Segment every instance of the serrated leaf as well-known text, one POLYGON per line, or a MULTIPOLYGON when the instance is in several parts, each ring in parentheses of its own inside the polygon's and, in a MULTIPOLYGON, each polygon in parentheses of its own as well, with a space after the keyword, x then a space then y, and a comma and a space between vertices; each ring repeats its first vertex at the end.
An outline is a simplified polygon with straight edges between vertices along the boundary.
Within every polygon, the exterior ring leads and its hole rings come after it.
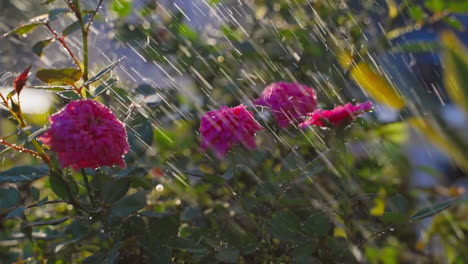
POLYGON ((0 188, 0 208, 10 208, 16 206, 21 200, 21 196, 18 190, 14 188, 10 187, 6 187, 8 188, 0 188))
POLYGON ((32 47, 32 51, 38 56, 41 57, 43 53, 44 48, 46 47, 54 41, 54 38, 50 38, 50 39, 43 40, 38 42, 32 47))
POLYGON ((122 59, 119 59, 119 60, 109 65, 100 71, 95 75, 88 80, 88 81, 83 84, 83 86, 86 86, 95 82, 102 78, 102 77, 108 73, 120 63, 122 59))
POLYGON ((129 196, 127 196, 123 198, 114 204, 111 210, 111 216, 114 217, 125 217, 137 212, 139 210, 145 207, 146 205, 146 193, 143 191, 141 191, 136 193, 129 196))
POLYGON ((411 220, 420 220, 425 218, 430 217, 442 211, 447 209, 453 205, 454 203, 458 201, 458 199, 452 199, 447 201, 446 201, 421 210, 414 214, 411 218, 411 220))
POLYGON ((25 206, 20 206, 9 212, 5 218, 6 219, 8 219, 21 216, 24 212, 26 208, 25 206))
POLYGON ((33 181, 41 178, 47 175, 48 175, 48 171, 44 169, 34 167, 26 166, 20 166, 22 167, 17 167, 1 172, 0 173, 0 183, 13 183, 20 182, 33 181))
POLYGON ((37 78, 44 82, 49 84, 58 83, 66 83, 72 85, 77 82, 81 78, 83 73, 80 69, 68 68, 64 69, 39 69, 36 74, 37 78))

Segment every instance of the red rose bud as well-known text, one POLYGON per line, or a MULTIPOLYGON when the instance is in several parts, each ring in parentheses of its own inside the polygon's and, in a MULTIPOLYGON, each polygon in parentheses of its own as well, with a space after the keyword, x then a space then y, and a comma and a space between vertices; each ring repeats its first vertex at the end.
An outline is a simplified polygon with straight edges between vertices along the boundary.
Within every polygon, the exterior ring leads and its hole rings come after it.
POLYGON ((31 68, 31 66, 29 66, 18 76, 15 78, 13 84, 15 92, 19 95, 22 90, 24 87, 28 79, 29 72, 31 68))

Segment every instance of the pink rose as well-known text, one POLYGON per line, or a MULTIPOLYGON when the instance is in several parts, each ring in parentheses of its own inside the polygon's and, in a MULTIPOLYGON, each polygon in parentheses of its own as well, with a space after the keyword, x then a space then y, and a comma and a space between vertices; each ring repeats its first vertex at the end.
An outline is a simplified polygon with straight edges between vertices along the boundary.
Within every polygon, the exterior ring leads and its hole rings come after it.
POLYGON ((316 110, 312 113, 307 114, 310 118, 299 125, 302 129, 311 125, 323 127, 337 127, 347 125, 352 122, 356 118, 362 116, 366 112, 372 110, 372 105, 370 101, 362 103, 357 103, 355 106, 349 103, 335 107, 333 110, 316 110))
POLYGON ((223 106, 219 110, 206 112, 202 118, 201 117, 200 131, 202 139, 201 146, 204 151, 207 147, 212 148, 218 157, 219 158, 224 158, 233 145, 239 143, 249 149, 255 149, 256 147, 255 136, 256 132, 264 128, 254 119, 252 112, 246 110, 246 106, 242 105, 230 108, 223 106))
POLYGON ((98 102, 93 100, 80 100, 70 102, 60 111, 49 117, 51 127, 38 139, 44 144, 50 147, 50 150, 57 153, 59 162, 62 167, 71 167, 76 170, 82 168, 97 168, 103 166, 107 166, 118 165, 125 168, 125 163, 122 156, 129 151, 129 145, 127 139, 127 134, 123 125, 115 116, 110 109, 98 102))
POLYGON ((306 114, 315 110, 317 105, 315 91, 308 86, 297 83, 277 82, 266 87, 258 99, 254 102, 255 104, 265 106, 270 108, 278 124, 282 128, 287 128, 292 121, 302 122, 303 118, 306 114))

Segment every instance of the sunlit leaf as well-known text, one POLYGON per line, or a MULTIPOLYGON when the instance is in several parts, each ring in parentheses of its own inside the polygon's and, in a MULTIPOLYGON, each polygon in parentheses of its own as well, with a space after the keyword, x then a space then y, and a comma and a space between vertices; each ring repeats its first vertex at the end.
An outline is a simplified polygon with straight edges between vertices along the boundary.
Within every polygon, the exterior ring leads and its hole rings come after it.
POLYGON ((93 97, 94 98, 98 97, 103 94, 105 93, 115 85, 118 81, 118 80, 113 78, 104 82, 97 87, 94 92, 93 97))
POLYGON ((122 59, 119 59, 119 60, 109 65, 100 71, 83 84, 83 86, 86 86, 95 82, 102 78, 102 77, 108 73, 113 69, 120 63, 122 59))
POLYGON ((468 112, 468 48, 464 47, 454 34, 450 32, 444 32, 442 35, 442 41, 444 46, 443 61, 445 66, 444 71, 444 82, 450 97, 453 101, 468 112))
POLYGON ((444 10, 446 6, 445 3, 446 0, 426 0, 425 2, 424 0, 424 5, 430 10, 434 12, 440 12, 444 10))
POLYGON ((20 94, 22 90, 26 84, 28 80, 29 73, 31 68, 31 66, 30 66, 25 69, 24 69, 22 73, 15 78, 13 82, 14 92, 15 90, 16 94, 20 94))
POLYGON ((351 76, 361 88, 365 91, 374 99, 378 102, 396 109, 399 110, 405 107, 405 101, 392 84, 387 80, 385 76, 375 70, 366 62, 361 62, 356 64, 350 71, 351 76))
POLYGON ((414 214, 411 218, 411 220, 420 220, 425 218, 430 217, 452 206, 454 203, 458 201, 458 199, 453 199, 437 204, 436 204, 432 206, 421 210, 414 214))
POLYGON ((127 16, 131 14, 133 6, 132 2, 131 2, 127 0, 113 0, 110 5, 112 11, 115 12, 118 16, 122 18, 127 16))
POLYGON ((81 78, 83 73, 80 69, 66 68, 68 69, 39 69, 36 74, 36 77, 42 81, 49 84, 58 83, 66 83, 72 85, 77 82, 81 78))
POLYGON ((43 25, 48 22, 49 18, 48 13, 44 15, 38 16, 31 19, 26 23, 2 35, 2 37, 10 36, 15 34, 21 36, 28 34, 34 31, 38 26, 43 25))
POLYGON ((38 42, 32 47, 32 51, 37 55, 40 57, 42 56, 44 48, 46 47, 54 41, 54 38, 50 38, 50 39, 43 40, 38 42))

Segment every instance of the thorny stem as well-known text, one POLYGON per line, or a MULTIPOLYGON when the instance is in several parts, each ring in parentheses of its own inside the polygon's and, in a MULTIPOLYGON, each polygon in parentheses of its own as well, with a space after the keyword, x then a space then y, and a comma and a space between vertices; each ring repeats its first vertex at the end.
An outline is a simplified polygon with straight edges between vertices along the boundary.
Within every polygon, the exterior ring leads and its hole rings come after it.
POLYGON ((94 195, 93 195, 91 187, 89 183, 88 176, 85 169, 83 168, 82 167, 81 172, 85 186, 87 190, 90 201, 93 207, 96 207, 95 198, 94 200, 94 195))
POLYGON ((41 157, 46 163, 50 162, 50 158, 46 155, 42 155, 38 152, 28 149, 27 149, 22 146, 18 146, 14 144, 9 143, 4 140, 4 138, 0 138, 0 144, 7 146, 13 149, 17 150, 21 152, 27 153, 37 157, 41 157))
POLYGON ((80 69, 81 69, 80 63, 79 61, 71 50, 67 43, 65 41, 65 36, 61 36, 48 24, 50 23, 46 23, 45 25, 49 31, 53 34, 55 39, 61 43, 61 44, 65 49, 73 60, 75 65, 80 69))
POLYGON ((79 1, 75 1, 74 8, 72 8, 73 11, 78 20, 80 27, 82 35, 83 47, 83 82, 87 82, 89 78, 89 70, 88 68, 89 64, 88 43, 88 32, 82 16, 80 8, 79 1))

